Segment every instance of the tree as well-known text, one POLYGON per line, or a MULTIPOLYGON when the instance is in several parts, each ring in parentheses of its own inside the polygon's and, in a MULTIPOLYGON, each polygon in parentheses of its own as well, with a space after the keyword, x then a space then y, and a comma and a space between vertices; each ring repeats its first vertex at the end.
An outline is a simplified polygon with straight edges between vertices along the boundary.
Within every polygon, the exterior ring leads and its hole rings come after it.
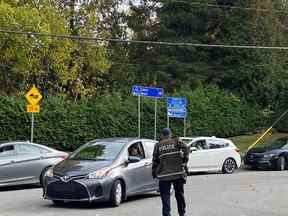
MULTIPOLYGON (((201 5, 194 5, 192 0, 176 1, 153 0, 149 1, 143 1, 131 8, 132 12, 130 18, 131 22, 129 26, 132 30, 134 40, 145 40, 175 42, 186 42, 200 44, 213 44, 271 46, 287 46, 287 40, 285 36, 287 32, 287 15, 285 11, 288 6, 281 1, 263 0, 244 1, 234 0, 217 1, 218 8, 214 0, 207 0, 201 1, 201 5)), ((137 75, 140 80, 151 80, 173 91, 182 87, 195 88, 198 84, 207 85, 212 83, 240 95, 248 100, 256 102, 265 106, 271 105, 277 109, 284 100, 282 96, 288 94, 286 89, 287 83, 287 52, 271 50, 252 50, 224 48, 203 48, 187 46, 144 46, 133 47, 131 60, 140 63, 137 70, 141 72, 137 75)))
MULTIPOLYGON (((37 37, 32 34, 27 36, 25 35, 0 34, 1 57, 0 55, 1 71, 0 79, 1 85, 1 91, 8 93, 12 93, 23 90, 29 85, 36 84, 49 93, 67 93, 71 96, 76 97, 95 93, 101 85, 101 78, 109 67, 109 62, 107 57, 106 46, 98 43, 92 44, 82 43, 69 40, 59 40, 47 37, 37 37)), ((56 6, 48 1, 43 1, 41 5, 35 6, 35 1, 28 1, 24 3, 18 0, 18 4, 14 4, 0 3, 0 28, 7 29, 30 32, 37 32, 53 34, 60 34, 69 35, 70 30, 66 18, 56 6)), ((85 29, 80 29, 83 34, 92 36, 93 32, 89 26, 85 29)), ((93 15, 90 21, 92 26, 94 21, 93 15)))

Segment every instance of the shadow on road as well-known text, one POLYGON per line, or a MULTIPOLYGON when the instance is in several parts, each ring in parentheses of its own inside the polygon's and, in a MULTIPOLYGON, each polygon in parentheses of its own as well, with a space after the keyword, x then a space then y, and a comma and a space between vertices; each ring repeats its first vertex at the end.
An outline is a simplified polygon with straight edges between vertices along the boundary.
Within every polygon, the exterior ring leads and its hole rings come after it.
MULTIPOLYGON (((68 202, 58 206, 54 205, 51 201, 50 203, 46 205, 46 207, 51 208, 61 208, 88 209, 96 209, 115 208, 106 202, 96 202, 92 203, 84 202, 68 202)), ((134 202, 145 200, 152 198, 159 197, 159 194, 157 193, 150 193, 146 194, 138 195, 127 198, 127 199, 124 203, 120 204, 123 205, 134 202)))
POLYGON ((34 184, 30 185, 24 185, 14 186, 10 186, 0 187, 0 192, 15 191, 19 190, 23 190, 32 189, 41 188, 41 187, 37 185, 33 185, 34 184))

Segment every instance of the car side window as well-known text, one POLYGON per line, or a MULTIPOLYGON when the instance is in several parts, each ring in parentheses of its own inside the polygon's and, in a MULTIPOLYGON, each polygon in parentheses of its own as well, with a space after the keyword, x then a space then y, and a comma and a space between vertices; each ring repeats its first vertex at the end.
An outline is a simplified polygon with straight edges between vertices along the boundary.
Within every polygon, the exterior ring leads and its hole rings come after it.
POLYGON ((17 153, 22 155, 25 154, 25 155, 29 154, 33 155, 37 155, 41 154, 41 149, 35 146, 27 144, 18 144, 17 143, 16 148, 17 153))
POLYGON ((145 141, 144 143, 143 141, 144 144, 146 156, 146 158, 151 158, 153 157, 153 153, 154 149, 156 143, 154 142, 145 141))
POLYGON ((131 156, 140 157, 138 158, 143 159, 145 158, 145 154, 143 146, 141 142, 139 142, 132 144, 128 149, 128 155, 131 156))
POLYGON ((281 148, 283 149, 288 149, 288 143, 281 148))
POLYGON ((205 150, 209 149, 209 147, 206 141, 207 140, 199 140, 197 141, 193 143, 192 143, 191 147, 195 147, 199 150, 205 150))
POLYGON ((0 157, 3 157, 12 156, 16 154, 15 150, 15 146, 13 145, 6 145, 8 146, 4 146, 0 148, 0 157))
POLYGON ((224 148, 229 146, 229 143, 225 142, 221 140, 208 140, 208 143, 209 149, 215 149, 224 148))
POLYGON ((45 154, 50 153, 52 152, 44 148, 39 147, 41 153, 45 154))

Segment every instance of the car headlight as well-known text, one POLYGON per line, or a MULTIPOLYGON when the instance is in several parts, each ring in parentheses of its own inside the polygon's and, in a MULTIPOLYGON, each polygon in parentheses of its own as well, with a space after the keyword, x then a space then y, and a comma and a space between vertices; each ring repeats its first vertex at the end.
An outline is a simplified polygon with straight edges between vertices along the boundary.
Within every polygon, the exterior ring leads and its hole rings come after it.
POLYGON ((101 169, 96 171, 89 174, 88 174, 87 178, 90 179, 97 179, 102 178, 106 176, 107 176, 111 169, 112 168, 103 168, 101 169))
POLYGON ((53 177, 54 176, 53 171, 53 167, 51 167, 46 171, 45 176, 49 177, 53 177))
POLYGON ((273 154, 267 154, 262 157, 267 158, 271 158, 277 155, 273 154))

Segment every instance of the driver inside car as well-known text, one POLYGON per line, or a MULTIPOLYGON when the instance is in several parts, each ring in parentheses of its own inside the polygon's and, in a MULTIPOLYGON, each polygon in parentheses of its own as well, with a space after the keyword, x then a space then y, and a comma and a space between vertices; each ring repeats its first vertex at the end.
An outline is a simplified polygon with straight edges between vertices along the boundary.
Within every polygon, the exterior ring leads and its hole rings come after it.
POLYGON ((141 153, 140 149, 138 145, 135 144, 131 146, 128 151, 129 151, 129 156, 140 157, 138 158, 142 159, 144 158, 142 153, 141 153))

